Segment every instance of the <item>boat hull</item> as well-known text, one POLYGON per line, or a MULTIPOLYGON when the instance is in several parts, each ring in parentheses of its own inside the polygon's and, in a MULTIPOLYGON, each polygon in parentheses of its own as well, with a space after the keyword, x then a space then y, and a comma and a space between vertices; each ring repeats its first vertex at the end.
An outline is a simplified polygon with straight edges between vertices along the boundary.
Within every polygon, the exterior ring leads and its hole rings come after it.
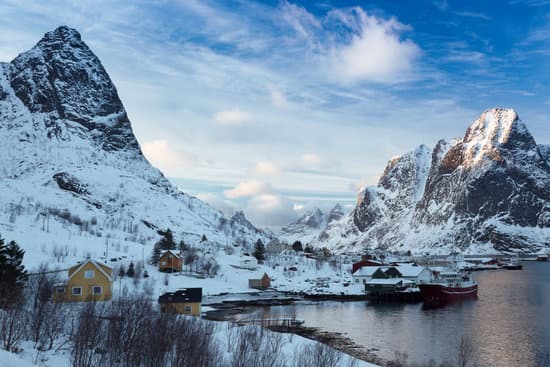
POLYGON ((509 270, 522 270, 523 268, 524 267, 520 264, 515 264, 511 265, 504 265, 503 268, 509 270))
POLYGON ((422 298, 425 303, 434 304, 439 304, 462 300, 463 299, 476 298, 478 289, 477 283, 466 287, 451 287, 435 283, 433 284, 420 284, 419 286, 422 298))

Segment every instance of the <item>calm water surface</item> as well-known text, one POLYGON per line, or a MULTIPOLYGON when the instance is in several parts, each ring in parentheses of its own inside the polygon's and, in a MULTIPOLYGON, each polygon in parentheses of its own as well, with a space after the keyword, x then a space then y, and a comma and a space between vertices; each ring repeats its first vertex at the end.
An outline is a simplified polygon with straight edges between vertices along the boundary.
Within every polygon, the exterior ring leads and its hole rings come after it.
POLYGON ((377 349, 376 354, 383 358, 392 359, 396 351, 407 352, 411 361, 424 362, 432 358, 436 361, 448 360, 456 354, 457 345, 462 337, 468 337, 473 343, 478 353, 479 365, 505 367, 532 366, 550 366, 550 263, 524 262, 524 269, 520 271, 497 271, 476 273, 475 277, 479 284, 478 299, 465 301, 438 309, 424 310, 421 304, 372 305, 365 302, 325 302, 297 304, 290 306, 278 306, 256 311, 264 317, 287 317, 295 314, 297 318, 304 319, 307 326, 315 326, 327 331, 344 333, 358 344, 363 345, 370 349, 377 349))

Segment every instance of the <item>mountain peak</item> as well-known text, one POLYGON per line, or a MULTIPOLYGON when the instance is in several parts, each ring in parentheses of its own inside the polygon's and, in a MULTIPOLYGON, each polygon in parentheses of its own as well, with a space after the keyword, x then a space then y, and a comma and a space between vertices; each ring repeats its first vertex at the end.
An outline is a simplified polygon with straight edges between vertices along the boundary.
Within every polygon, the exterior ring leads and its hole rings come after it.
POLYGON ((511 108, 493 108, 482 113, 480 117, 473 122, 469 127, 466 132, 461 145, 456 148, 463 151, 463 161, 470 165, 474 165, 481 162, 501 162, 504 160, 517 161, 521 161, 525 158, 533 159, 537 155, 533 153, 537 148, 535 140, 515 110, 511 108), (524 153, 528 153, 526 157, 524 153))
POLYGON ((10 83, 16 95, 31 113, 44 113, 47 120, 48 137, 62 140, 65 131, 79 125, 86 131, 93 132, 93 137, 104 150, 127 150, 141 154, 139 147, 131 129, 131 125, 115 87, 101 62, 81 38, 79 32, 65 25, 47 33, 32 49, 17 56, 10 64, 10 83))
POLYGON ((464 143, 477 142, 481 141, 485 143, 489 142, 495 145, 499 143, 507 143, 513 130, 518 129, 526 130, 517 113, 513 108, 492 108, 482 113, 480 117, 473 122, 467 130, 464 139, 464 143))
POLYGON ((68 44, 76 42, 82 42, 80 33, 75 29, 69 27, 65 25, 62 25, 55 29, 46 33, 42 39, 40 40, 38 44, 42 44, 46 43, 50 44, 53 43, 68 43, 68 44))

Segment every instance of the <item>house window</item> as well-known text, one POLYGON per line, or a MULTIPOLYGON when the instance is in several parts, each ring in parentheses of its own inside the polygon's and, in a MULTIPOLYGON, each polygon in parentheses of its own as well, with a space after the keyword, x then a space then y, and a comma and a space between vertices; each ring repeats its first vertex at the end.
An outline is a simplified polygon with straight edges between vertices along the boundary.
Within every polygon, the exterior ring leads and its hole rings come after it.
POLYGON ((100 286, 94 286, 92 290, 94 296, 95 295, 101 295, 102 291, 102 287, 100 286))
POLYGON ((168 265, 167 264, 167 262, 165 261, 161 261, 161 265, 164 266, 168 265))
POLYGON ((192 310, 191 306, 185 306, 185 313, 187 314, 191 313, 191 308, 192 310))
POLYGON ((85 279, 93 279, 95 275, 95 274, 94 270, 85 270, 84 275, 85 279))
POLYGON ((76 296, 80 296, 82 293, 82 288, 80 287, 73 287, 72 290, 72 295, 76 296))
POLYGON ((58 292, 56 293, 65 293, 65 287, 57 287, 56 291, 58 292))

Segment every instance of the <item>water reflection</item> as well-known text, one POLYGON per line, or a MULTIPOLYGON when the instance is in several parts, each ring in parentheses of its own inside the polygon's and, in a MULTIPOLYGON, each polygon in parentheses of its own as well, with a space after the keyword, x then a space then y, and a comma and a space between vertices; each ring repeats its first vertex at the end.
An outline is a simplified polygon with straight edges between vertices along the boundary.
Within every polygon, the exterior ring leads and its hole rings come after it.
POLYGON ((479 296, 477 300, 468 300, 436 309, 423 309, 421 304, 399 304, 371 305, 366 302, 332 302, 306 303, 289 306, 280 306, 262 309, 263 317, 295 317, 306 320, 306 325, 319 327, 328 331, 340 332, 362 345, 375 350, 383 358, 392 359, 397 351, 406 351, 412 361, 423 362, 433 359, 437 361, 447 360, 456 354, 456 348, 463 336, 470 338, 478 353, 480 365, 492 367, 540 366, 550 352, 550 263, 525 263, 523 271, 501 271, 478 273, 475 277, 479 284, 479 296))

